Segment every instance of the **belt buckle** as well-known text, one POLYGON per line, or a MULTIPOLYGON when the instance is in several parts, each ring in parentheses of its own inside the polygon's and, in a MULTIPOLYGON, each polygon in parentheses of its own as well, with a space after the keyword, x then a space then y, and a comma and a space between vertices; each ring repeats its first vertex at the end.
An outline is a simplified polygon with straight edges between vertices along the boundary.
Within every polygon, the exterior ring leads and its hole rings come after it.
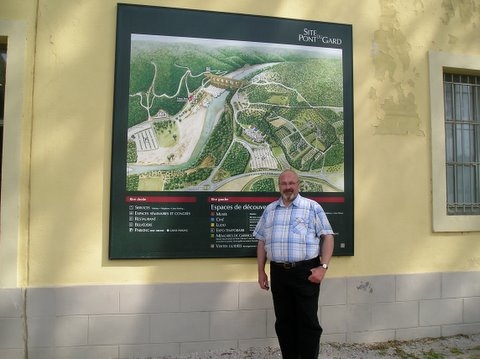
POLYGON ((282 265, 284 269, 291 269, 295 267, 295 263, 293 262, 283 262, 282 265))

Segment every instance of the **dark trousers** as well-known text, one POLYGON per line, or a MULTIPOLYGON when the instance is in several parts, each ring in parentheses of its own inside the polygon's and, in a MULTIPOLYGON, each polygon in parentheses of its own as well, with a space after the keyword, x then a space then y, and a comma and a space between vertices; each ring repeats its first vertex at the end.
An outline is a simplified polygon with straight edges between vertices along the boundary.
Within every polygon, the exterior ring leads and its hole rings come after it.
POLYGON ((310 269, 319 265, 319 258, 314 260, 306 261, 296 265, 292 268, 286 268, 281 264, 271 263, 270 270, 271 287, 276 318, 275 327, 283 359, 317 359, 319 352, 319 345, 322 329, 318 320, 318 301, 320 289, 320 285, 309 282, 307 278, 311 274, 310 269))

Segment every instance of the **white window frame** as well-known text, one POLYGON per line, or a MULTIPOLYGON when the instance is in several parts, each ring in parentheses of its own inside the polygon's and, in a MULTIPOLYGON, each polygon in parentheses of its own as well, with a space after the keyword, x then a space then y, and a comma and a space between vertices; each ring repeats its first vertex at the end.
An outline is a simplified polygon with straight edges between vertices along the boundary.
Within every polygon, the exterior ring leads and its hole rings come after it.
POLYGON ((480 74, 480 56, 460 54, 455 54, 444 52, 435 52, 431 51, 429 55, 430 105, 431 129, 432 173, 432 212, 433 232, 467 232, 480 231, 480 215, 447 215, 446 166, 445 129, 444 81, 443 72, 464 73, 476 75, 480 74))

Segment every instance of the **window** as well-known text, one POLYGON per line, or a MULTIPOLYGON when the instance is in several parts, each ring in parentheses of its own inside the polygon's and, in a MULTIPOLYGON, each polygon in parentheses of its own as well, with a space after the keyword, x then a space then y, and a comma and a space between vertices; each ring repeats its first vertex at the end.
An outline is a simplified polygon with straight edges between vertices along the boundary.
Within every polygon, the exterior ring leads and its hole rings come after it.
POLYGON ((2 166, 3 146, 4 110, 5 97, 6 73, 6 66, 7 48, 6 39, 1 37, 0 38, 0 183, 1 185, 2 166))
POLYGON ((474 56, 441 52, 430 52, 429 56, 430 104, 432 159, 432 220, 433 230, 438 232, 461 231, 480 231, 480 56, 474 56))
POLYGON ((480 214, 480 76, 444 73, 445 134, 446 138, 447 211, 448 215, 465 215, 480 214))

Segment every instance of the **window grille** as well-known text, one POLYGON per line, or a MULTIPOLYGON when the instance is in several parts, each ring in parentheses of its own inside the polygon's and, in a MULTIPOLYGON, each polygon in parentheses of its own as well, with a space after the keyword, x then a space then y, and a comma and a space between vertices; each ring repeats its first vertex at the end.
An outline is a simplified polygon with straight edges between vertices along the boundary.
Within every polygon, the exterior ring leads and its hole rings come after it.
POLYGON ((445 132, 447 203, 447 215, 480 215, 480 76, 444 73, 445 132))

